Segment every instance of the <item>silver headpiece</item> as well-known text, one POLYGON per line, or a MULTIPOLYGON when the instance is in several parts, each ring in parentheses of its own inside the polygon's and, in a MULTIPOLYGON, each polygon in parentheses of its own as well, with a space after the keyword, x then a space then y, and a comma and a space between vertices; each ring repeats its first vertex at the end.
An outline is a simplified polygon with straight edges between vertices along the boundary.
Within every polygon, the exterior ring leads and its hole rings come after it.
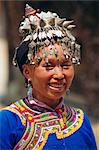
MULTIPOLYGON (((29 41, 29 46, 28 44, 29 49, 28 51, 27 58, 31 65, 35 63, 32 60, 33 55, 35 55, 36 54, 38 49, 40 46, 44 46, 45 47, 50 45, 51 44, 52 46, 50 50, 50 55, 51 55, 55 54, 57 57, 57 51, 55 48, 53 51, 53 45, 55 42, 59 42, 61 44, 64 54, 66 58, 71 57, 73 63, 78 64, 80 64, 80 45, 79 45, 75 42, 75 38, 71 33, 71 29, 76 26, 71 24, 74 22, 72 21, 68 21, 64 18, 62 19, 55 13, 53 13, 49 11, 47 13, 42 11, 40 12, 39 10, 35 10, 27 4, 26 4, 24 21, 20 23, 19 31, 21 34, 23 38, 22 43, 25 42, 29 41)), ((47 57, 48 53, 47 55, 46 50, 44 50, 44 56, 47 57)), ((14 57, 14 64, 17 62, 16 57, 14 57)))

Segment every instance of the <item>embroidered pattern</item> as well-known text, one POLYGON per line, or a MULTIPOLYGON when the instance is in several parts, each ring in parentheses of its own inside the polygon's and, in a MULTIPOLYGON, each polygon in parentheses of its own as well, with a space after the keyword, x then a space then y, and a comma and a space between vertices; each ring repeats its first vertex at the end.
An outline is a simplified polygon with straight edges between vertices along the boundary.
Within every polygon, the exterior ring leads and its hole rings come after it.
POLYGON ((8 107, 9 110, 17 114, 20 118, 23 124, 24 125, 26 126, 26 130, 20 141, 17 144, 14 149, 15 150, 41 150, 44 146, 47 141, 49 133, 50 134, 55 133, 57 138, 60 139, 64 138, 71 135, 72 134, 80 128, 83 122, 83 112, 79 109, 72 108, 70 107, 66 107, 66 110, 63 112, 62 113, 60 109, 59 112, 58 110, 59 114, 55 112, 51 112, 41 113, 33 110, 28 107, 23 101, 24 100, 21 100, 17 102, 8 107), (61 115, 63 117, 60 117, 60 113, 61 115))

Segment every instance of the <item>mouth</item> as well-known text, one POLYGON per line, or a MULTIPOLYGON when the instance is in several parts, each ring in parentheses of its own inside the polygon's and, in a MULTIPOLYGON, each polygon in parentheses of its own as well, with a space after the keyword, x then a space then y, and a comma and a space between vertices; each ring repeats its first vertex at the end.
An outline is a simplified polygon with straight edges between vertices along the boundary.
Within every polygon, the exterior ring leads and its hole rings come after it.
POLYGON ((56 83, 50 83, 49 86, 49 88, 55 91, 57 91, 60 92, 58 91, 62 92, 63 91, 65 87, 65 83, 60 84, 56 83))

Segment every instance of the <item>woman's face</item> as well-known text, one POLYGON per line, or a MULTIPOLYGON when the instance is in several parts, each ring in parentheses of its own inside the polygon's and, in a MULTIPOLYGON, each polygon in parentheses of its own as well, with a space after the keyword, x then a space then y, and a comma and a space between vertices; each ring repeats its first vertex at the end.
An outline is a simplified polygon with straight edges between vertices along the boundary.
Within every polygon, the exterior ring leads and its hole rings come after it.
MULTIPOLYGON (((49 54, 50 48, 50 46, 46 47, 46 50, 48 54, 47 59, 48 57, 48 64, 47 64, 45 59, 43 58, 39 64, 40 65, 35 66, 35 67, 32 65, 28 65, 28 70, 29 73, 28 78, 30 78, 32 83, 33 89, 33 96, 37 99, 45 103, 49 106, 54 107, 59 103, 60 98, 64 96, 66 92, 69 88, 71 84, 72 80, 74 76, 74 70, 73 65, 70 59, 66 59, 63 53, 63 51, 61 45, 56 44, 53 46, 57 49, 58 53, 58 60, 57 57, 55 55, 51 55, 49 54)), ((44 52, 42 51, 40 51, 39 54, 39 56, 43 57, 44 52)), ((24 68, 23 69, 24 71, 24 68)))

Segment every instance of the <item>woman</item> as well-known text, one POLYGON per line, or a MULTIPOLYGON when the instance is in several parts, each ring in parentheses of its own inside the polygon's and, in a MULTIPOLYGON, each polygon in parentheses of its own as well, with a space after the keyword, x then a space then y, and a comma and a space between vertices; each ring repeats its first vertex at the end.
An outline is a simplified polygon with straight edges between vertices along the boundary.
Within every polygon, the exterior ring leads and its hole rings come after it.
POLYGON ((1 131, 0 140, 0 144, 1 150, 10 150, 8 149, 23 150, 42 150, 40 149, 49 150, 56 150, 54 149, 65 150, 67 149, 72 150, 86 150, 90 149, 92 150, 96 150, 96 144, 93 132, 89 121, 87 116, 82 110, 74 108, 69 107, 64 105, 64 98, 65 94, 69 89, 71 85, 74 75, 74 64, 80 64, 80 46, 76 42, 74 37, 69 30, 75 26, 71 24, 74 21, 66 21, 66 19, 62 19, 55 13, 49 12, 45 13, 34 9, 28 5, 26 5, 24 21, 20 25, 19 30, 23 37, 23 39, 16 51, 13 62, 14 62, 14 65, 18 65, 25 79, 27 86, 28 90, 27 97, 18 101, 4 109, 0 113, 0 118, 2 121, 0 127, 1 131))

